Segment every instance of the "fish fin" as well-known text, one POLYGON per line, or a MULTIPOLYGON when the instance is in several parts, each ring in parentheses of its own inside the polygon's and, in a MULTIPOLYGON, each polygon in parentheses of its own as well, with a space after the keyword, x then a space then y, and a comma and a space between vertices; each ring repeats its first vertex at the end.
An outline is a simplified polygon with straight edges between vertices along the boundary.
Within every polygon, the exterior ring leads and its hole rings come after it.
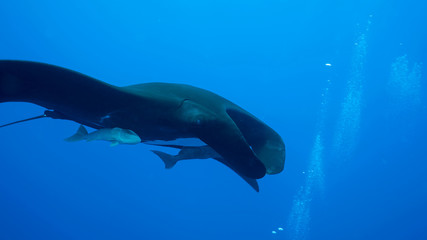
POLYGON ((118 141, 112 141, 110 145, 110 147, 114 147, 120 144, 119 143, 118 141))
POLYGON ((68 142, 73 142, 83 140, 88 134, 88 133, 86 129, 83 125, 80 125, 80 126, 75 134, 65 139, 64 140, 68 142))
POLYGON ((178 161, 175 157, 175 156, 159 151, 155 150, 150 150, 159 157, 164 162, 165 166, 166 169, 170 169, 174 166, 175 166, 178 161))

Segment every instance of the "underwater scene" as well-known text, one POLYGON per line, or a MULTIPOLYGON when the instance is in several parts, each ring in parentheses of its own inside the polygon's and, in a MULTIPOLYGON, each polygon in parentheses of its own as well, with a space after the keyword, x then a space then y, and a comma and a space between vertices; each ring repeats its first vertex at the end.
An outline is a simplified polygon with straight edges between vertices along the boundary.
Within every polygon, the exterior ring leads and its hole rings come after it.
POLYGON ((406 239, 427 239, 427 71, 427 2, 419 0, 324 1, 248 0, 104 1, 2 0, 0 7, 0 240, 69 239, 231 240, 406 239))

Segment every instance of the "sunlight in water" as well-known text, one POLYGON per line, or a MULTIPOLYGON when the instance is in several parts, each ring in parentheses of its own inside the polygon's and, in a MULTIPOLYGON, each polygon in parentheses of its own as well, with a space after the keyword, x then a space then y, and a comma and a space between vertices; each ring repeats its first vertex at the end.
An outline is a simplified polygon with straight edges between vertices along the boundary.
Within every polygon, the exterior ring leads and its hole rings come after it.
MULTIPOLYGON (((302 240, 308 237, 310 225, 310 209, 312 200, 317 192, 324 194, 324 182, 323 161, 324 149, 323 130, 325 126, 327 111, 330 80, 328 80, 328 84, 322 95, 322 99, 317 126, 317 131, 310 157, 309 166, 306 175, 305 183, 300 189, 294 200, 290 215, 288 219, 288 239, 302 240)), ((351 76, 347 83, 346 96, 342 104, 335 136, 334 137, 334 148, 340 157, 345 157, 351 153, 356 144, 360 125, 364 76, 364 69, 367 47, 365 34, 360 34, 355 44, 351 76)), ((328 63, 325 67, 330 67, 333 65, 328 63)), ((370 23, 368 23, 367 32, 370 23)))
POLYGON ((361 34, 358 38, 355 44, 355 53, 353 61, 351 77, 349 79, 347 83, 346 96, 342 104, 333 143, 336 156, 341 159, 347 159, 348 157, 353 151, 357 143, 360 125, 362 102, 364 75, 364 67, 365 63, 367 46, 365 34, 361 34))
POLYGON ((406 55, 402 55, 404 56, 397 57, 391 66, 391 72, 388 84, 388 90, 395 104, 399 105, 400 107, 407 108, 413 107, 419 105, 421 102, 421 64, 417 63, 410 67, 408 59, 406 55))
POLYGON ((309 167, 309 173, 307 177, 307 185, 311 186, 316 189, 320 191, 323 195, 324 189, 324 184, 323 161, 323 148, 324 150, 323 143, 323 142, 319 133, 316 137, 315 141, 311 155, 311 159, 309 167))
POLYGON ((324 127, 327 110, 330 80, 327 81, 327 86, 322 94, 322 99, 320 111, 319 110, 318 132, 315 138, 310 158, 309 166, 307 171, 302 174, 306 174, 305 185, 301 186, 300 190, 294 199, 290 215, 288 219, 288 238, 298 240, 306 238, 309 231, 310 215, 310 206, 313 195, 313 191, 320 191, 320 193, 324 193, 324 175, 322 167, 323 163, 323 148, 322 130, 324 127))
POLYGON ((288 227, 288 239, 301 240, 306 239, 309 229, 310 214, 311 192, 311 186, 306 185, 301 187, 293 202, 293 206, 288 220, 289 229, 288 227))
POLYGON ((322 194, 324 190, 324 175, 322 167, 322 162, 323 149, 324 149, 321 137, 319 133, 316 137, 311 155, 309 168, 307 173, 305 185, 301 187, 293 202, 293 206, 288 221, 289 230, 288 233, 290 239, 305 239, 306 235, 308 234, 310 218, 310 206, 314 191, 320 191, 322 194))

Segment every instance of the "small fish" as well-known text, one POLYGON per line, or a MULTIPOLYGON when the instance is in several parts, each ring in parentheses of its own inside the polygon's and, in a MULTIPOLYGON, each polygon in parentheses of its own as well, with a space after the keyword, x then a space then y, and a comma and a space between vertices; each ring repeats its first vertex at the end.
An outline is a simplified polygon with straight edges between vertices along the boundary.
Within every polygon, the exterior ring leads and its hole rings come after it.
POLYGON ((80 126, 76 133, 70 137, 66 138, 65 141, 72 142, 84 140, 88 141, 101 140, 107 141, 111 142, 110 146, 116 146, 119 144, 137 144, 141 142, 140 137, 136 133, 131 130, 127 129, 115 128, 105 128, 97 130, 93 132, 89 133, 83 125, 80 126))
POLYGON ((245 181, 257 192, 259 192, 259 188, 257 180, 252 178, 247 177, 238 172, 237 169, 235 169, 220 155, 213 149, 207 145, 201 146, 186 146, 162 144, 149 144, 152 145, 175 148, 180 150, 177 155, 172 155, 161 151, 155 150, 150 150, 154 153, 164 162, 165 168, 170 169, 175 166, 177 162, 182 160, 201 159, 206 159, 211 158, 216 160, 231 168, 235 172, 245 181))

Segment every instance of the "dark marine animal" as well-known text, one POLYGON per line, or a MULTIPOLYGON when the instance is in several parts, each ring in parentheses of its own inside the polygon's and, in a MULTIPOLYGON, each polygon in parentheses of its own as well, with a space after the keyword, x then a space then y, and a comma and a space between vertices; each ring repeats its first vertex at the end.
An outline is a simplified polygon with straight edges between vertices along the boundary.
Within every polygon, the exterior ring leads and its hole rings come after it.
POLYGON ((223 97, 203 89, 183 84, 161 83, 147 83, 121 87, 115 86, 71 70, 48 64, 27 61, 5 60, 0 60, 0 103, 7 102, 27 102, 39 105, 47 109, 45 116, 57 119, 70 120, 96 129, 109 128, 118 128, 132 130, 141 138, 141 142, 160 140, 168 141, 180 138, 198 138, 220 155, 225 165, 230 167, 240 175, 252 179, 262 178, 266 174, 276 174, 283 170, 285 158, 285 146, 283 140, 275 131, 253 115, 223 97))

